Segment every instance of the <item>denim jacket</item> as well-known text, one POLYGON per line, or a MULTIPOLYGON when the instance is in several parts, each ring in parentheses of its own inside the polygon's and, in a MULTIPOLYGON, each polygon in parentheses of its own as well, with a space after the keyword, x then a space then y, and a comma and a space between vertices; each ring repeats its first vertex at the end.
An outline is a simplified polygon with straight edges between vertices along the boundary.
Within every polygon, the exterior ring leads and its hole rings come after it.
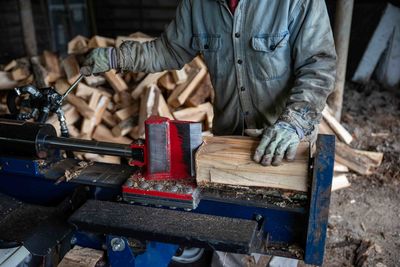
POLYGON ((154 72, 170 69, 179 69, 197 55, 202 55, 209 70, 215 91, 214 116, 213 130, 215 134, 232 134, 244 128, 265 128, 275 123, 278 119, 289 122, 301 128, 308 136, 319 121, 321 112, 328 96, 333 88, 335 78, 336 56, 330 24, 324 0, 241 0, 234 14, 230 12, 228 5, 225 0, 182 0, 177 10, 176 17, 167 27, 162 35, 155 40, 147 43, 125 42, 120 46, 118 57, 119 67, 123 70, 154 72))

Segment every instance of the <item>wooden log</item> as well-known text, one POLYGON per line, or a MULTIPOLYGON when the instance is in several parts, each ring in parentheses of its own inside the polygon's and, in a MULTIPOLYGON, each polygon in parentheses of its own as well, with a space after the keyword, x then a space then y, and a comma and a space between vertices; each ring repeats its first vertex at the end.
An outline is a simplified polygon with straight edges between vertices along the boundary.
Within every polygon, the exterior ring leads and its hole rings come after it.
POLYGON ((134 99, 138 99, 142 94, 146 87, 147 87, 152 84, 157 84, 158 79, 163 76, 166 72, 167 71, 162 71, 164 72, 154 73, 148 74, 139 84, 132 92, 132 96, 134 99))
POLYGON ((138 133, 134 135, 144 136, 145 128, 145 127, 144 123, 147 118, 153 115, 157 115, 158 97, 160 93, 160 91, 157 86, 154 84, 145 89, 141 98, 139 114, 138 123, 138 133))
POLYGON ((62 61, 62 65, 65 71, 69 84, 71 84, 77 80, 77 79, 80 75, 80 70, 78 62, 75 56, 73 55, 69 55, 62 61))
POLYGON ((72 105, 76 107, 77 111, 85 118, 89 119, 93 117, 94 115, 94 110, 88 106, 88 104, 82 99, 72 94, 69 94, 67 97, 67 101, 72 105))
POLYGON ((89 49, 88 44, 89 39, 83 36, 79 35, 76 35, 72 40, 68 42, 68 54, 82 54, 86 53, 89 49))
POLYGON ((213 90, 209 74, 205 76, 205 77, 200 85, 192 94, 187 100, 185 103, 186 106, 192 107, 196 107, 203 103, 210 97, 213 90))
POLYGON ((107 81, 115 91, 116 92, 120 92, 124 91, 128 89, 128 87, 124 80, 122 79, 120 75, 116 73, 116 70, 111 70, 105 73, 104 72, 104 76, 107 81))
POLYGON ((346 174, 335 174, 333 177, 331 189, 332 192, 341 189, 346 188, 351 186, 351 183, 349 182, 347 177, 346 174))
POLYGON ((338 138, 347 144, 349 144, 352 142, 353 138, 349 132, 336 120, 334 116, 331 115, 327 109, 324 109, 322 112, 323 117, 327 123, 336 134, 338 138))
POLYGON ((216 185, 225 185, 251 187, 276 188, 307 192, 308 188, 308 163, 310 155, 310 150, 309 143, 302 142, 299 146, 295 160, 291 162, 284 162, 279 166, 271 166, 265 167, 253 161, 252 157, 259 141, 251 138, 243 137, 205 137, 203 145, 198 150, 196 154, 196 175, 197 184, 202 187, 213 187, 216 185))
POLYGON ((160 93, 158 97, 158 101, 157 110, 159 116, 168 118, 172 120, 174 119, 174 118, 169 108, 163 95, 160 93))
POLYGON ((112 128, 112 134, 116 137, 124 136, 131 132, 134 126, 135 120, 135 118, 134 117, 130 117, 123 121, 122 121, 112 128))
POLYGON ((58 265, 58 267, 95 267, 98 261, 103 257, 104 253, 103 251, 94 249, 81 247, 76 245, 73 249, 69 250, 62 260, 58 265))
POLYGON ((89 49, 92 48, 104 47, 108 47, 115 46, 115 40, 111 38, 104 37, 96 35, 97 36, 94 36, 89 40, 88 45, 89 49))
POLYGON ((132 140, 128 138, 123 136, 115 137, 112 133, 110 129, 109 129, 105 126, 101 124, 99 124, 95 129, 92 135, 92 137, 94 140, 106 142, 111 142, 115 143, 128 144, 132 143, 132 140))
POLYGON ((166 73, 166 74, 159 78, 158 81, 158 86, 159 86, 165 89, 170 91, 175 89, 176 88, 176 84, 173 79, 172 75, 170 73, 166 73))
POLYGON ((176 85, 177 84, 181 84, 187 80, 188 78, 188 76, 186 72, 185 68, 183 68, 179 70, 173 70, 172 69, 171 74, 176 85))
POLYGON ((203 61, 198 57, 196 57, 193 61, 194 64, 199 68, 198 72, 194 74, 194 77, 190 80, 190 76, 188 79, 191 82, 187 83, 183 83, 176 88, 172 93, 168 99, 168 104, 173 107, 176 108, 184 104, 187 99, 197 87, 207 74, 207 68, 203 61))
POLYGON ((115 127, 117 123, 115 119, 114 118, 113 114, 107 110, 103 113, 102 122, 106 125, 111 128, 115 127))
POLYGON ((44 64, 46 69, 48 72, 47 81, 48 83, 52 83, 56 81, 58 79, 63 76, 63 74, 61 68, 59 59, 57 55, 58 54, 53 53, 49 51, 45 50, 43 53, 44 64))
POLYGON ((115 112, 115 114, 114 114, 118 121, 122 121, 137 114, 139 110, 139 106, 137 105, 132 105, 123 109, 121 109, 115 112))
POLYGON ((212 123, 214 114, 213 111, 213 107, 211 103, 207 102, 203 104, 202 104, 197 107, 194 107, 182 109, 178 111, 173 112, 173 116, 178 120, 191 121, 196 122, 200 122, 204 120, 205 118, 207 121, 207 125, 208 129, 212 129, 212 123))
POLYGON ((12 89, 17 86, 18 83, 12 79, 11 74, 8 72, 6 72, 0 71, 0 90, 5 90, 3 89, 9 90, 7 89, 12 89))

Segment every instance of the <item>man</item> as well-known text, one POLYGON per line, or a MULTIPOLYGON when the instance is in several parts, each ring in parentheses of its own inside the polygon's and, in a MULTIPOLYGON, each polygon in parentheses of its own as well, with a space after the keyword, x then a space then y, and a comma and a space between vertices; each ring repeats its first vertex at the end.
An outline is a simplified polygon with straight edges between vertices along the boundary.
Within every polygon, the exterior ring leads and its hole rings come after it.
POLYGON ((202 54, 210 73, 215 92, 213 132, 217 135, 241 135, 245 132, 250 135, 262 134, 261 141, 254 155, 254 160, 263 165, 279 165, 284 157, 288 160, 294 160, 298 144, 302 140, 313 141, 323 108, 334 84, 336 58, 333 39, 325 4, 322 0, 182 0, 177 10, 176 17, 158 39, 147 43, 125 42, 118 48, 99 48, 92 51, 81 70, 83 74, 88 75, 107 71, 112 68, 124 71, 157 72, 169 69, 179 69, 198 54, 202 54))

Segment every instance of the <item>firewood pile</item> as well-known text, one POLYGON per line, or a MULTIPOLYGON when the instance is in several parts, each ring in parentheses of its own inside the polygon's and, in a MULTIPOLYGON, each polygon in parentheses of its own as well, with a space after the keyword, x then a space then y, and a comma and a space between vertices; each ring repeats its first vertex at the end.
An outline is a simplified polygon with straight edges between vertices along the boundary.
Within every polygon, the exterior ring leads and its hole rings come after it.
MULTIPOLYGON (((172 119, 202 122, 204 134, 208 134, 212 127, 213 111, 212 103, 213 97, 213 90, 206 66, 199 56, 181 69, 149 74, 132 72, 118 73, 113 70, 98 76, 85 77, 68 97, 63 108, 71 137, 83 139, 129 144, 133 139, 144 138, 144 122, 150 115, 158 115, 172 119)), ((46 51, 40 56, 29 59, 25 58, 14 60, 0 68, 0 113, 7 113, 6 98, 6 90, 1 90, 34 83, 39 88, 53 86, 62 95, 79 76, 80 62, 84 61, 85 53, 96 47, 119 46, 123 40, 147 41, 153 39, 141 33, 136 33, 129 36, 112 39, 99 36, 95 36, 90 39, 78 35, 68 43, 68 56, 61 60, 55 53, 46 51)), ((82 159, 111 162, 119 162, 119 158, 115 157, 86 154, 78 154, 82 159)), ((59 124, 56 114, 50 116, 47 122, 53 125, 59 131, 59 124)))

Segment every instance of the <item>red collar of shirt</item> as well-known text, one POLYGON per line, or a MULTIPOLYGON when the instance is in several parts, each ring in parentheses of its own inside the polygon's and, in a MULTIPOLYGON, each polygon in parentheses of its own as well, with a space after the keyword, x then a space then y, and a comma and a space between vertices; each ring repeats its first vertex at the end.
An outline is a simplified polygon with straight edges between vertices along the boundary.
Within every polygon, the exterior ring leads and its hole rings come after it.
POLYGON ((232 13, 233 14, 235 12, 236 8, 238 5, 239 0, 229 0, 229 6, 230 10, 232 13))

